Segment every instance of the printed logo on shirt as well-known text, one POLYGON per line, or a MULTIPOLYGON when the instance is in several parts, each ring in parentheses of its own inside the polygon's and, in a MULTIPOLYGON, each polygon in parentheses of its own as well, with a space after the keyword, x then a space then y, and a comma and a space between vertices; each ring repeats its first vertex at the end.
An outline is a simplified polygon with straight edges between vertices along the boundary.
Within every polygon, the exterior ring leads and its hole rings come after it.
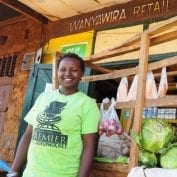
POLYGON ((61 121, 61 118, 60 113, 64 110, 67 103, 60 102, 54 101, 55 102, 51 102, 49 106, 46 107, 44 111, 39 114, 37 118, 38 126, 34 129, 32 138, 35 143, 36 144, 44 146, 56 147, 59 148, 66 148, 68 140, 68 135, 63 135, 60 130, 58 126, 54 125, 61 121))

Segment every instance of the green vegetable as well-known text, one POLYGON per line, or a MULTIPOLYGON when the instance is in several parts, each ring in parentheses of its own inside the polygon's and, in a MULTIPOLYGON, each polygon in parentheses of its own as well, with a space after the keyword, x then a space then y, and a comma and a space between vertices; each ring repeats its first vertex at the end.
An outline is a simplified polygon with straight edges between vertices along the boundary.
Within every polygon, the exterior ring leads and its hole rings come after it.
POLYGON ((142 148, 148 151, 153 152, 157 152, 161 149, 169 144, 174 138, 174 133, 172 128, 165 120, 161 119, 156 119, 152 118, 154 119, 144 119, 141 132, 140 133, 140 143, 142 148))
POLYGON ((143 150, 140 150, 139 155, 139 161, 140 165, 145 165, 147 167, 151 167, 149 168, 154 167, 157 165, 157 159, 155 154, 154 153, 143 150))
POLYGON ((162 150, 163 154, 162 152, 160 159, 160 163, 163 168, 172 169, 177 169, 177 143, 173 144, 172 144, 167 148, 163 151, 162 150))
POLYGON ((129 163, 129 158, 125 156, 119 156, 117 159, 113 160, 107 159, 109 158, 101 157, 95 157, 95 160, 99 162, 110 163, 121 163, 126 164, 124 163, 129 163))

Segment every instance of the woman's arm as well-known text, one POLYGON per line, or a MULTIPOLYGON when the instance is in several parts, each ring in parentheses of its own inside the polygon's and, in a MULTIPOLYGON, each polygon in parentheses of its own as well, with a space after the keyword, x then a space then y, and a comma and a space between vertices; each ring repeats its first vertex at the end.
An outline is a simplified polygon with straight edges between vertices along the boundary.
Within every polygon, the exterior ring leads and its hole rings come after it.
POLYGON ((79 177, 89 177, 89 175, 90 171, 94 156, 95 156, 95 151, 97 142, 98 134, 96 133, 91 133, 93 134, 88 134, 82 135, 83 145, 83 149, 81 158, 80 167, 80 173, 79 177))
POLYGON ((28 125, 25 131, 25 132, 22 137, 18 145, 14 161, 11 168, 12 168, 13 171, 18 172, 19 172, 22 167, 23 166, 25 161, 26 161, 28 148, 31 140, 32 134, 32 126, 30 125, 28 125))

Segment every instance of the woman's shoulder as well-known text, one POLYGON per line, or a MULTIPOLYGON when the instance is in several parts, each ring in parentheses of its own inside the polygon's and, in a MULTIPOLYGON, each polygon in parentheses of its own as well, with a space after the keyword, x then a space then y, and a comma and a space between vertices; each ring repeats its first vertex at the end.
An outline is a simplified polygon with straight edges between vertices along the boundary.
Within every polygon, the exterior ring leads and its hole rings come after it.
POLYGON ((90 102, 95 102, 97 101, 93 98, 80 91, 79 94, 81 98, 85 101, 90 102))

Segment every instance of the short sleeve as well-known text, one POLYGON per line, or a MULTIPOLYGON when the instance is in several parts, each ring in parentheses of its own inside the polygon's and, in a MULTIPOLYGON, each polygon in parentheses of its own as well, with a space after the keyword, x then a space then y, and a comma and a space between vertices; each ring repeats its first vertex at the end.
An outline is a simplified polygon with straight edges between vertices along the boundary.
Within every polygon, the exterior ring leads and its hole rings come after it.
POLYGON ((41 93, 37 98, 34 104, 30 110, 26 115, 24 118, 24 119, 28 124, 33 125, 34 119, 36 116, 37 111, 39 103, 42 102, 40 100, 42 99, 43 95, 43 93, 41 93))
POLYGON ((95 133, 98 132, 98 126, 100 118, 100 112, 96 103, 95 100, 91 99, 89 100, 91 101, 89 101, 85 103, 84 104, 84 108, 83 106, 84 111, 83 112, 82 123, 82 127, 81 134, 95 133))

